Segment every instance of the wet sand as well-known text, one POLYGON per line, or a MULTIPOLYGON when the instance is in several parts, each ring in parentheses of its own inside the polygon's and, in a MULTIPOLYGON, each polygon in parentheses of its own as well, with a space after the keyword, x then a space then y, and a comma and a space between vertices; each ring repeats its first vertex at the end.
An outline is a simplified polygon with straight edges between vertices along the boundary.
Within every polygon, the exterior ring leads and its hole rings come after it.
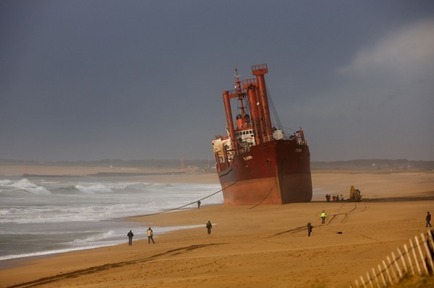
MULTIPOLYGON (((38 287, 349 287, 350 283, 376 265, 398 247, 408 242, 409 238, 426 231, 424 220, 426 211, 434 211, 434 173, 410 172, 388 173, 359 173, 348 171, 313 171, 314 201, 310 203, 301 203, 278 206, 207 206, 204 200, 202 208, 133 218, 144 223, 143 229, 134 233, 145 233, 148 223, 154 226, 203 225, 203 228, 181 230, 154 237, 156 244, 149 244, 145 241, 135 241, 132 246, 128 246, 126 237, 124 245, 61 254, 48 257, 21 260, 2 267, 0 271, 0 287, 28 287, 34 285, 38 287), (351 184, 360 189, 367 200, 359 203, 349 202, 325 203, 325 193, 348 196, 351 184), (206 234, 205 223, 209 220, 214 224, 211 235, 206 234), (307 236, 306 225, 309 221, 314 226, 312 236, 307 236), (326 224, 321 224, 320 214, 324 209, 328 215, 326 224)), ((213 175, 190 175, 184 178, 178 175, 173 180, 200 181, 216 181, 213 175)))

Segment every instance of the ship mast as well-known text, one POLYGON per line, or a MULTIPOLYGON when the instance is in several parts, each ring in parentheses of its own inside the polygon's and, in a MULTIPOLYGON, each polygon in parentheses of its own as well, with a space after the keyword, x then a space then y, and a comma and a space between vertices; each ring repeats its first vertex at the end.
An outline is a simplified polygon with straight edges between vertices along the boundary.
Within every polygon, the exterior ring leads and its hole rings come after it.
POLYGON ((237 130, 238 129, 242 129, 247 127, 247 126, 250 122, 249 116, 246 112, 246 108, 245 103, 246 93, 242 90, 241 85, 240 76, 239 76, 237 68, 235 68, 235 76, 234 74, 235 80, 235 84, 236 94, 238 98, 238 108, 239 112, 236 117, 237 130))
POLYGON ((257 65, 252 67, 252 74, 256 76, 256 79, 249 79, 241 81, 236 67, 235 70, 234 79, 235 85, 234 90, 223 92, 225 111, 228 128, 228 132, 230 140, 230 150, 236 152, 240 149, 245 148, 272 140, 273 133, 270 115, 264 75, 268 72, 267 64, 257 65), (231 99, 237 99, 238 103, 237 108, 237 115, 233 118, 231 103, 231 99))

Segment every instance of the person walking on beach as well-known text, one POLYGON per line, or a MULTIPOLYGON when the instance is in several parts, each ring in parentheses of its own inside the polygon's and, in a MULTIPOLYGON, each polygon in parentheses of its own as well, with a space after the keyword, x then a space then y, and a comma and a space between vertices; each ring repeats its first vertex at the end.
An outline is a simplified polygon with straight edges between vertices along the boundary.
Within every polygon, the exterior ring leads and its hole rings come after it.
POLYGON ((212 225, 210 221, 208 221, 206 225, 207 230, 208 234, 211 234, 212 225))
POLYGON ((323 210, 320 217, 321 217, 322 221, 322 224, 325 224, 326 219, 327 215, 325 211, 323 210))
POLYGON ((432 227, 430 223, 431 219, 431 215, 429 211, 428 210, 426 217, 426 227, 432 227))
POLYGON ((151 228, 150 226, 147 231, 148 243, 149 245, 152 240, 153 244, 155 244, 153 237, 153 230, 151 228))
POLYGON ((199 199, 197 202, 198 209, 200 209, 201 201, 199 199))
POLYGON ((134 235, 131 229, 127 235, 129 240, 129 246, 132 246, 132 240, 134 235))
POLYGON ((313 227, 310 222, 307 224, 308 237, 310 237, 310 236, 312 232, 313 227))

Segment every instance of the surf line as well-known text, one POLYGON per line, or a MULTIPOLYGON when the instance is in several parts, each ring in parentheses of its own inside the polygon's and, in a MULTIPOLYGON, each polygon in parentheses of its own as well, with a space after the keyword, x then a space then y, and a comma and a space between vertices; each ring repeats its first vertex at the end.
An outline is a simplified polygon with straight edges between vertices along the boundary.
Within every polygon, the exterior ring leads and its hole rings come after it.
POLYGON ((238 182, 234 182, 226 187, 219 190, 204 197, 194 201, 178 207, 169 209, 166 209, 158 212, 145 214, 140 216, 149 216, 161 214, 174 211, 179 210, 188 206, 195 204, 199 201, 206 199, 223 191, 233 185, 237 183, 238 182))

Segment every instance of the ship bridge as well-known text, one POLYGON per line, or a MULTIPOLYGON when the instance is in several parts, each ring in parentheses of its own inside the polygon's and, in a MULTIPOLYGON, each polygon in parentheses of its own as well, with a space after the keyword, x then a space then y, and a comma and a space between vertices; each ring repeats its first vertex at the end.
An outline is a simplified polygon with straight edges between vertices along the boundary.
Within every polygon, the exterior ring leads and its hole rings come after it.
POLYGON ((236 140, 241 144, 247 144, 250 146, 255 145, 254 134, 254 133, 253 129, 246 129, 244 130, 237 130, 235 133, 236 140))

